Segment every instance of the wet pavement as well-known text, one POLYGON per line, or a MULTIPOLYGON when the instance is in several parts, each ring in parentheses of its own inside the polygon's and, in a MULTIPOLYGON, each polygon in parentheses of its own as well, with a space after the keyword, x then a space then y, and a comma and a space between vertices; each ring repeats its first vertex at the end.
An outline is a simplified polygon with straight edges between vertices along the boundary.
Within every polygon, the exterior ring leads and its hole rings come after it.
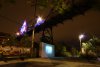
POLYGON ((23 60, 19 59, 7 61, 0 61, 0 67, 100 67, 100 62, 94 62, 96 63, 92 62, 88 62, 86 61, 87 62, 83 61, 85 62, 80 61, 82 62, 78 61, 68 61, 66 58, 65 60, 59 59, 56 60, 54 59, 40 58, 32 58, 30 59, 25 59, 23 60))

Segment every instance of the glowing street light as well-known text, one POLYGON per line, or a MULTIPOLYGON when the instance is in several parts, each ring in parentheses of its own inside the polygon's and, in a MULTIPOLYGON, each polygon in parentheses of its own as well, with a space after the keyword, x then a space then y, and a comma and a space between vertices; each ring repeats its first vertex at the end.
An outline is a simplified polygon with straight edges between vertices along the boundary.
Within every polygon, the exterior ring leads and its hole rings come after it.
MULTIPOLYGON (((35 26, 34 27, 38 26, 42 24, 43 22, 44 24, 44 19, 43 21, 42 17, 39 16, 36 20, 35 26)), ((34 29, 36 28, 34 28, 32 34, 32 42, 34 39, 34 29)))
POLYGON ((18 32, 15 34, 18 36, 21 34, 18 32))
POLYGON ((40 25, 45 22, 44 21, 42 18, 42 17, 39 16, 36 20, 36 22, 34 26, 34 28, 32 34, 32 46, 33 48, 33 44, 34 42, 33 43, 34 37, 34 31, 35 27, 40 25))
POLYGON ((86 35, 82 34, 80 35, 79 36, 80 46, 81 48, 81 41, 84 37, 86 35))
POLYGON ((36 20, 35 27, 41 25, 43 22, 44 24, 44 22, 43 18, 39 16, 36 20))
POLYGON ((32 36, 32 47, 31 45, 32 50, 31 57, 33 55, 33 51, 34 39, 34 31, 35 27, 40 25, 45 22, 44 21, 42 18, 42 17, 39 16, 36 20, 36 22, 33 29, 32 36))
POLYGON ((27 30, 27 25, 26 20, 25 20, 20 30, 20 34, 24 34, 27 30))
POLYGON ((41 22, 43 20, 42 17, 39 16, 37 19, 37 23, 41 22))

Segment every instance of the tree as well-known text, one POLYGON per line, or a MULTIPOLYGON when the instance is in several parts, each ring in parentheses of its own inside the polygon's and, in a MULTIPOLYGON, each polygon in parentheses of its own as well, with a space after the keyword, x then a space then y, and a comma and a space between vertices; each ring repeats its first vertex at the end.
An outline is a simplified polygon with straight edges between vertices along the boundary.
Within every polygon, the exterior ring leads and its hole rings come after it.
POLYGON ((74 47, 70 50, 72 50, 72 56, 75 57, 79 57, 79 51, 75 48, 74 47))
POLYGON ((67 57, 72 57, 72 56, 71 52, 68 51, 65 46, 62 46, 61 52, 62 56, 67 57))
POLYGON ((33 44, 32 43, 28 35, 26 34, 21 38, 20 42, 20 46, 29 47, 33 44))
POLYGON ((85 56, 89 56, 94 57, 100 56, 100 52, 99 54, 100 50, 100 39, 95 36, 94 35, 91 39, 86 42, 84 42, 83 41, 82 46, 81 50, 82 48, 82 52, 85 56))
POLYGON ((6 41, 5 45, 12 46, 17 46, 18 44, 18 42, 15 36, 11 35, 13 36, 7 36, 8 40, 6 41))
POLYGON ((74 0, 31 0, 33 1, 30 0, 26 1, 32 5, 32 6, 36 8, 37 7, 44 10, 45 8, 49 8, 50 9, 50 13, 54 12, 59 13, 63 13, 67 8, 69 10, 73 1, 74 0))
POLYGON ((100 50, 100 39, 97 37, 93 35, 93 37, 88 41, 92 43, 91 44, 95 47, 95 51, 98 56, 100 56, 100 52, 99 54, 100 50))
POLYGON ((89 6, 90 5, 95 8, 99 9, 100 5, 100 1, 98 0, 33 0, 35 1, 27 0, 29 1, 27 2, 31 1, 30 2, 32 6, 38 5, 36 6, 39 7, 41 9, 47 8, 48 7, 52 9, 53 7, 53 10, 51 11, 58 13, 56 12, 61 13, 62 13, 66 10, 70 10, 73 6, 74 5, 79 5, 85 3, 83 4, 88 4, 85 2, 89 2, 89 6))

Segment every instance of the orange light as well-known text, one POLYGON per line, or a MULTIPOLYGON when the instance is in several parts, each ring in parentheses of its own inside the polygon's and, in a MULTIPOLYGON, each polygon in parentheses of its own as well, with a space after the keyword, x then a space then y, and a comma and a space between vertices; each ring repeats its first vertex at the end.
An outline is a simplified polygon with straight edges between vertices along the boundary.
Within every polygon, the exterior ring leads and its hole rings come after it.
POLYGON ((18 36, 21 34, 18 32, 15 34, 18 36))

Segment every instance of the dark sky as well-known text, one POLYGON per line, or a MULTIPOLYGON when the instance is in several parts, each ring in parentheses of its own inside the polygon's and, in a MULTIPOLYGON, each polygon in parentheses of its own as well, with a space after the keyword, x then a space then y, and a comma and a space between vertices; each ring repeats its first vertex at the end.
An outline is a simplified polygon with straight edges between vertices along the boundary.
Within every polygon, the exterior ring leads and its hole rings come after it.
MULTIPOLYGON (((82 33, 94 34, 99 37, 100 35, 100 11, 89 9, 91 10, 86 11, 84 15, 79 15, 72 18, 74 19, 70 20, 66 20, 65 19, 64 24, 58 24, 57 26, 53 27, 53 29, 54 41, 58 41, 62 40, 65 41, 72 38, 73 40, 73 38, 77 40, 78 39, 78 35, 82 33)), ((3 6, 0 10, 0 32, 4 32, 12 34, 14 34, 18 31, 21 26, 21 25, 25 19, 28 21, 32 19, 33 17, 34 19, 34 11, 33 7, 30 7, 30 4, 26 3, 26 0, 17 0, 16 4, 4 4, 3 6)), ((46 9, 44 10, 38 10, 37 15, 39 15, 45 17, 47 15, 48 11, 46 9)))
POLYGON ((67 20, 63 23, 65 24, 59 24, 56 26, 54 28, 53 32, 55 32, 54 35, 57 39, 61 39, 64 40, 62 39, 66 40, 72 38, 77 39, 79 34, 83 33, 86 34, 84 33, 91 35, 89 34, 93 34, 99 36, 100 36, 100 12, 98 11, 97 11, 90 10, 86 12, 85 15, 80 15, 75 17, 71 20, 67 20), (57 37, 58 35, 55 35, 58 33, 59 34, 59 37, 57 37))

